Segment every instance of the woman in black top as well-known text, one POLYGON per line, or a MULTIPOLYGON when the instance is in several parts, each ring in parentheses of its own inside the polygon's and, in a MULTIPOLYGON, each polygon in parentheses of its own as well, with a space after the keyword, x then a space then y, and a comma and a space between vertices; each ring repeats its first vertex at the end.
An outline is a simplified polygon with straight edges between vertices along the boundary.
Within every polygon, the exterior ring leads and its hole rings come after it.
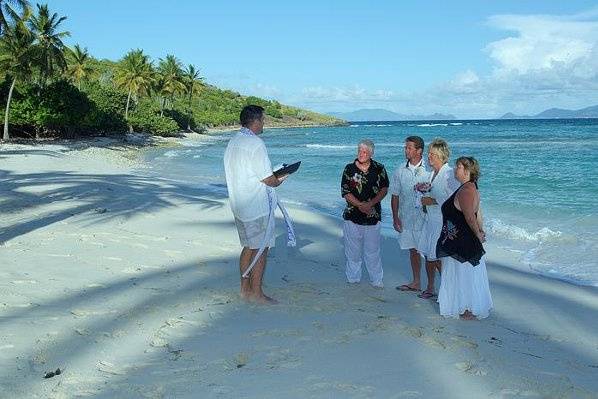
POLYGON ((369 140, 363 140, 359 143, 357 157, 353 162, 346 165, 343 172, 341 183, 341 193, 347 204, 343 213, 343 217, 345 221, 343 229, 344 237, 345 254, 347 259, 346 268, 346 275, 348 283, 359 283, 361 278, 361 266, 363 258, 369 274, 371 285, 377 288, 383 288, 383 273, 380 255, 380 241, 381 201, 386 195, 389 184, 387 173, 383 165, 373 160, 374 146, 373 142, 369 140))
POLYGON ((441 315, 449 317, 455 317, 459 316, 464 319, 485 318, 493 306, 484 258, 485 251, 482 244, 485 240, 485 234, 482 223, 480 209, 480 196, 477 187, 477 181, 479 177, 479 165, 476 159, 472 157, 461 157, 456 160, 455 175, 456 179, 461 183, 461 187, 443 203, 442 208, 443 221, 442 231, 437 244, 437 256, 441 257, 443 271, 438 299, 441 315))

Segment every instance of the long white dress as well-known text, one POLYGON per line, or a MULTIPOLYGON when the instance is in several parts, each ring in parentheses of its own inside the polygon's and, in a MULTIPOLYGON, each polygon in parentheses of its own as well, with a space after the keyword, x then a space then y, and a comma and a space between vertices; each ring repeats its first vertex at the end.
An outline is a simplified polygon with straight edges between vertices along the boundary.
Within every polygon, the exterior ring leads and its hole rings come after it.
POLYGON ((436 245, 442 229, 442 223, 443 221, 441 207, 445 200, 449 198, 458 187, 458 183, 454 177, 453 170, 446 162, 438 172, 431 182, 431 188, 429 193, 425 195, 433 198, 437 201, 437 205, 426 206, 427 213, 426 213, 423 227, 416 247, 418 252, 429 260, 436 260, 436 245))
POLYGON ((490 291, 485 260, 484 256, 480 259, 480 263, 475 267, 469 262, 461 263, 450 256, 441 258, 442 266, 441 283, 438 296, 438 301, 441 315, 445 317, 450 317, 457 318, 467 310, 468 310, 479 319, 488 317, 490 311, 493 307, 493 303, 490 291))

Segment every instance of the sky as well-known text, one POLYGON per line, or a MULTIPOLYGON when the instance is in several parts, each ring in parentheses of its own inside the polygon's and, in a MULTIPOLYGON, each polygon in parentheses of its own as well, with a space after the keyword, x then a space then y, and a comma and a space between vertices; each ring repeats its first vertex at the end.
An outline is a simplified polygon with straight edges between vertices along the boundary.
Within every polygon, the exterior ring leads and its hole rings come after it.
POLYGON ((598 104, 598 6, 596 1, 473 0, 469 1, 352 1, 304 0, 300 2, 269 1, 115 0, 48 0, 50 10, 67 17, 62 26, 71 33, 65 44, 85 46, 94 57, 118 60, 132 49, 143 49, 155 62, 169 54, 197 67, 207 83, 249 95, 254 95, 321 112, 344 112, 365 108, 381 108, 404 114, 450 113, 459 118, 493 118, 509 112, 527 116, 554 107, 577 109, 598 104))

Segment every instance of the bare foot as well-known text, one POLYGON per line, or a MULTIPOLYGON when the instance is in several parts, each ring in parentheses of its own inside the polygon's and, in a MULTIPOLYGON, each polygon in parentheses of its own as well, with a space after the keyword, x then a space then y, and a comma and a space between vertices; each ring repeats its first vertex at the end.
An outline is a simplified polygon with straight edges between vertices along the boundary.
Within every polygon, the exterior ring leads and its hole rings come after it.
POLYGON ((241 299, 247 302, 249 302, 253 299, 252 298, 251 292, 242 290, 240 293, 240 295, 241 299))
POLYGON ((251 299, 252 302, 259 304, 274 305, 279 303, 278 301, 274 299, 263 294, 262 295, 256 296, 252 296, 251 299))
POLYGON ((475 315, 473 315, 470 311, 466 310, 463 314, 460 315, 460 318, 463 320, 474 320, 476 319, 475 315))

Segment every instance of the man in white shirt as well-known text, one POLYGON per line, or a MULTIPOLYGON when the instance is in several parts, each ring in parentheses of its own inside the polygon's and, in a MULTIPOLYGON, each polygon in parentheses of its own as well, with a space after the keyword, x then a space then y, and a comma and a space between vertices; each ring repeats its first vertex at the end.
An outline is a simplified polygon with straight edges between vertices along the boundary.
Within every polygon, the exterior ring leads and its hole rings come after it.
POLYGON ((395 288, 402 291, 420 291, 421 287, 420 277, 421 273, 421 258, 416 248, 424 221, 424 214, 421 206, 416 205, 416 193, 414 189, 416 184, 427 182, 430 174, 426 171, 422 158, 424 142, 420 136, 408 136, 405 141, 405 156, 407 161, 396 169, 391 180, 391 207, 393 219, 393 227, 399 234, 399 242, 401 249, 409 249, 413 280, 409 283, 401 285, 395 288))
POLYGON ((238 133, 230 140, 224 154, 224 165, 229 198, 229 203, 234 216, 240 242, 243 248, 240 255, 241 291, 241 298, 260 303, 276 303, 275 300, 265 295, 262 290, 262 280, 266 265, 266 260, 268 249, 274 246, 274 236, 270 238, 269 242, 264 242, 270 213, 270 201, 268 195, 267 186, 278 187, 287 176, 278 178, 273 175, 271 164, 264 142, 258 135, 262 133, 264 125, 264 108, 254 105, 248 105, 241 110, 240 119, 242 127, 238 133), (264 243, 266 247, 247 278, 242 277, 244 273, 250 265, 264 243))

